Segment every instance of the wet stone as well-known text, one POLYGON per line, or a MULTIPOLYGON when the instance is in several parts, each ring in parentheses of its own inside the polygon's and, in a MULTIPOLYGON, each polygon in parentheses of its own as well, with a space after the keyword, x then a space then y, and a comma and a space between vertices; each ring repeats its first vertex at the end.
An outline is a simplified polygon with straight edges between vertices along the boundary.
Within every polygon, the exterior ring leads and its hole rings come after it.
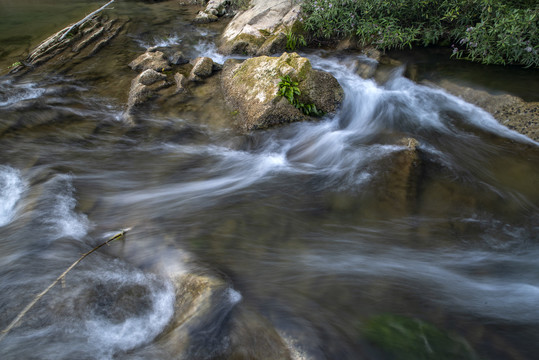
POLYGON ((171 64, 176 65, 181 65, 185 64, 189 62, 189 59, 180 51, 176 51, 172 56, 170 60, 171 64))
POLYGON ((208 57, 199 57, 194 60, 194 65, 189 78, 190 81, 202 81, 202 79, 209 77, 213 71, 213 64, 214 64, 212 59, 208 57))
POLYGON ((160 80, 164 80, 166 79, 166 75, 160 73, 152 69, 147 69, 139 75, 138 80, 138 82, 144 85, 151 85, 155 83, 160 80))
POLYGON ((159 51, 155 51, 153 52, 147 52, 141 55, 130 63, 129 67, 136 71, 142 71, 148 69, 152 69, 156 71, 167 71, 171 69, 171 68, 163 52, 159 51))
POLYGON ((174 79, 176 83, 176 93, 182 93, 186 91, 186 88, 185 88, 187 81, 187 79, 183 74, 177 73, 174 75, 174 79))

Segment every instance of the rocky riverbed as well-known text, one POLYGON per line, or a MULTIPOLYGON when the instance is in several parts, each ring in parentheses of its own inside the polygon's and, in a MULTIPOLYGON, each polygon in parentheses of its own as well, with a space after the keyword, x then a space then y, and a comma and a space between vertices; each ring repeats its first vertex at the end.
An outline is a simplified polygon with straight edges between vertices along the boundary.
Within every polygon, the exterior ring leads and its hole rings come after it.
POLYGON ((130 1, 100 12, 73 31, 62 30, 20 57, 0 83, 0 249, 0 324, 3 329, 28 300, 75 259, 119 228, 133 227, 124 241, 112 244, 76 269, 0 345, 7 359, 27 358, 39 353, 42 358, 157 359, 383 359, 404 353, 415 359, 429 353, 439 359, 447 353, 458 359, 495 358, 533 359, 538 325, 536 284, 537 183, 536 103, 459 85, 451 80, 415 82, 407 64, 371 49, 357 49, 351 40, 329 49, 302 48, 285 52, 287 34, 298 19, 298 3, 255 0, 247 10, 232 9, 229 3, 212 0, 206 4, 174 1, 130 1), (297 90, 295 102, 279 95, 280 84, 286 76, 297 90), (298 104, 316 105, 322 116, 306 115, 298 104))

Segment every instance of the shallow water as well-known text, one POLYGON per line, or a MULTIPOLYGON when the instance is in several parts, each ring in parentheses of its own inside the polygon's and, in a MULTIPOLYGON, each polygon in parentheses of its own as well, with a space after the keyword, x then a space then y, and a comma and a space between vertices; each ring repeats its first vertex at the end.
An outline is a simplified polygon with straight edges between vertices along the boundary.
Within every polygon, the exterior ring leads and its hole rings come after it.
MULTIPOLYGON (((126 238, 90 255, 68 274, 65 283, 55 286, 0 343, 1 359, 157 359, 284 358, 267 354, 289 353, 293 359, 390 359, 395 358, 366 336, 366 323, 384 313, 422 320, 466 342, 480 359, 535 359, 539 334, 539 265, 535 259, 539 251, 539 145, 497 123, 489 114, 446 93, 414 83, 403 76, 404 69, 395 68, 385 84, 359 78, 347 67, 354 54, 336 56, 319 51, 307 54, 315 67, 332 72, 346 91, 343 107, 335 116, 246 135, 237 134, 217 89, 217 78, 197 87, 188 102, 164 101, 144 114, 135 128, 121 122, 131 79, 136 75, 125 65, 150 45, 179 47, 191 57, 203 54, 222 62, 213 45, 218 28, 191 25, 194 9, 185 10, 175 2, 152 4, 118 2, 113 11, 132 17, 126 33, 89 62, 42 75, 36 72, 21 78, 4 77, 0 81, 0 325, 4 329, 24 306, 83 254, 125 228, 132 227, 126 238), (178 278, 193 273, 213 290, 207 297, 178 284, 178 278), (401 138, 415 138, 420 143, 415 166, 406 166, 401 138)), ((448 354, 429 354, 441 359, 448 354)))

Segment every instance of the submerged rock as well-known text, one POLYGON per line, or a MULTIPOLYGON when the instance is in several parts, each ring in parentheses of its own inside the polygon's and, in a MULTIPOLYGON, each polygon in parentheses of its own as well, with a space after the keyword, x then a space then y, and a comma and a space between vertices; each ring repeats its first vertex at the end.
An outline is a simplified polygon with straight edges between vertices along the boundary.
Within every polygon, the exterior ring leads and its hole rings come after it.
MULTIPOLYGON (((462 98, 466 101, 480 107, 491 114, 496 120, 509 128, 529 137, 531 139, 539 142, 539 102, 526 102, 518 97, 507 94, 495 95, 490 94, 486 91, 458 85, 448 80, 442 80, 434 85, 440 87, 452 94, 462 98)), ((428 86, 433 84, 427 82, 428 86)))
POLYGON ((255 313, 240 307, 234 313, 230 327, 230 338, 231 342, 227 358, 232 359, 255 359, 278 360, 285 360, 294 359, 284 340, 275 329, 273 325, 265 318, 255 313))
POLYGON ((377 197, 377 202, 380 207, 386 214, 389 212, 396 216, 406 213, 413 205, 413 201, 417 195, 417 188, 421 174, 421 156, 419 147, 420 143, 414 138, 407 137, 399 140, 396 145, 402 148, 393 153, 391 157, 383 160, 380 165, 384 169, 380 177, 380 182, 375 190, 377 197))
POLYGON ((291 122, 305 120, 310 118, 289 103, 287 99, 278 95, 280 77, 286 75, 298 82, 298 87, 302 93, 298 100, 305 104, 314 104, 317 109, 325 113, 331 113, 336 111, 342 101, 344 93, 338 82, 330 73, 312 69, 309 59, 301 57, 295 53, 285 53, 279 58, 264 56, 249 59, 240 64, 231 60, 225 63, 221 79, 223 90, 227 101, 238 115, 239 120, 237 124, 239 128, 245 131, 260 129, 291 122))
POLYGON ((279 35, 293 29, 299 18, 301 5, 287 0, 251 0, 252 7, 242 12, 238 13, 228 25, 222 34, 221 43, 219 50, 225 54, 238 53, 252 55, 270 55, 275 52, 279 51, 283 51, 286 44, 283 40, 283 36, 279 35))
POLYGON ((183 74, 177 73, 174 75, 174 79, 176 84, 176 93, 183 93, 186 91, 186 87, 187 79, 183 74))
POLYGON ((32 69, 46 64, 61 65, 70 63, 77 59, 84 59, 93 56, 111 41, 123 28, 129 20, 122 18, 110 18, 104 15, 96 15, 89 18, 85 21, 75 26, 75 24, 65 28, 46 39, 33 50, 24 61, 16 62, 17 66, 13 66, 10 72, 15 73, 22 71, 28 71, 32 69))
POLYGON ((126 111, 124 114, 124 121, 130 123, 134 123, 133 117, 135 108, 145 103, 156 95, 157 91, 169 85, 166 80, 166 75, 160 73, 152 69, 147 69, 132 80, 131 86, 128 98, 128 102, 126 111))
POLYGON ((430 324, 418 319, 388 314, 376 316, 367 321, 363 329, 365 337, 371 342, 384 351, 391 355, 396 359, 410 360, 421 359, 434 359, 438 360, 447 359, 479 359, 465 339, 441 330, 430 324))

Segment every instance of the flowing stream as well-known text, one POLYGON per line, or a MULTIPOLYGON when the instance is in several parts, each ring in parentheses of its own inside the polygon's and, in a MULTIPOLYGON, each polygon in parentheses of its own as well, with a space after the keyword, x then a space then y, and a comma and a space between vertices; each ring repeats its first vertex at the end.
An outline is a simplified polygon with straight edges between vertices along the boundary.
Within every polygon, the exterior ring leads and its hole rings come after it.
MULTIPOLYGON (((136 75, 126 65, 148 46, 176 46, 192 57, 206 55, 221 63, 227 59, 216 52, 214 44, 223 25, 195 26, 190 21, 197 11, 172 1, 155 4, 119 1, 111 11, 132 17, 126 35, 93 58, 64 71, 0 78, 0 326, 3 330, 28 303, 85 252, 127 227, 132 227, 126 238, 88 256, 48 293, 0 343, 1 359, 386 359, 415 357, 395 357, 366 335, 371 320, 388 314, 428 323, 462 343, 479 359, 536 359, 539 346, 539 144, 499 124, 492 116, 459 98, 407 79, 399 67, 385 70, 385 81, 363 80, 348 65, 357 54, 306 53, 314 67, 333 73, 346 92, 341 111, 316 122, 300 123, 245 135, 236 132, 218 89, 218 75, 197 87, 188 102, 162 102, 132 128, 121 121, 131 79, 136 75), (412 138, 419 142, 413 167, 406 163, 407 142, 412 138)), ((0 8, 11 23, 2 21, 4 56, 0 65, 5 68, 44 37, 23 32, 23 23, 51 33, 51 21, 41 27, 25 11, 43 6, 30 1, 0 1, 0 8)), ((89 1, 55 1, 52 23, 62 27, 83 15, 103 2, 89 1)), ((459 358, 444 354, 430 354, 432 359, 459 358)), ((535 83, 538 75, 530 70, 535 83)))

